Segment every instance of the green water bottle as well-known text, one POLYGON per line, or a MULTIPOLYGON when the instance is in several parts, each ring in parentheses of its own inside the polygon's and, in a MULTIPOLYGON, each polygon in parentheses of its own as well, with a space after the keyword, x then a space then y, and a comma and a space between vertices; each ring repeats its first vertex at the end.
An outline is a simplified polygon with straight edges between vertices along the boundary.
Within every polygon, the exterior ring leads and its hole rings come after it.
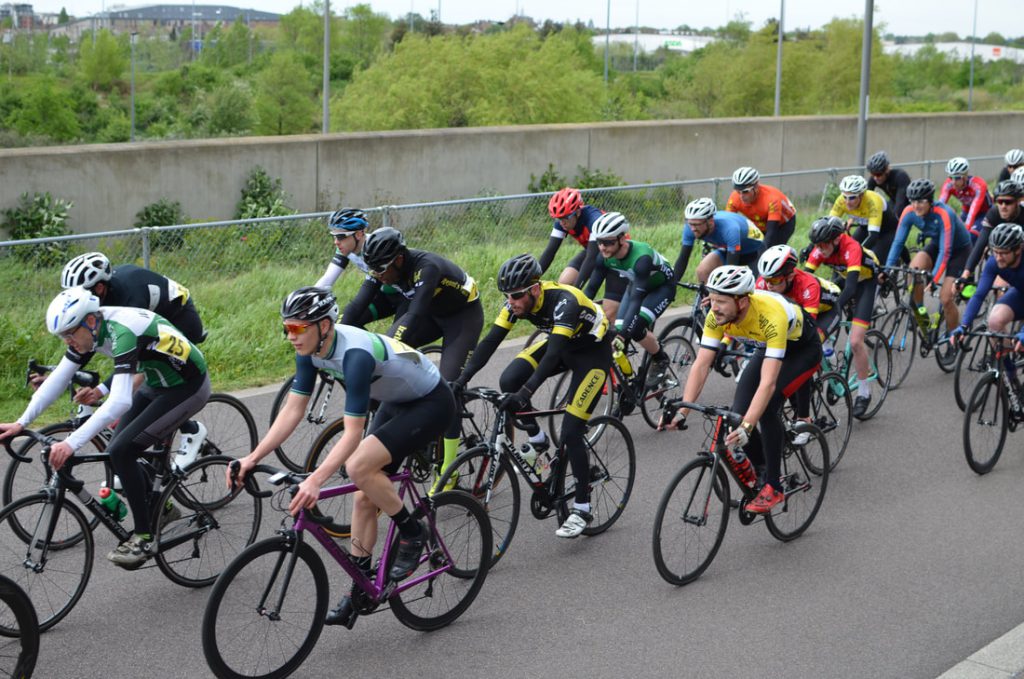
POLYGON ((117 521, 123 520, 129 511, 121 499, 110 487, 102 486, 99 491, 99 501, 117 521))

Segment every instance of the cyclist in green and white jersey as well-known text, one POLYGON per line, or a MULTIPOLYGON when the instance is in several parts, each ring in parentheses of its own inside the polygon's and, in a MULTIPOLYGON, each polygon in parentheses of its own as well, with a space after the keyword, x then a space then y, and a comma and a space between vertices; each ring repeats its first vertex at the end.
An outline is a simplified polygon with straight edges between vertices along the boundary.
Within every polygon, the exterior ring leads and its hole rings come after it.
POLYGON ((52 467, 59 470, 73 454, 106 427, 117 421, 114 435, 107 447, 113 469, 120 479, 134 519, 134 535, 108 554, 108 559, 124 568, 135 568, 150 557, 153 548, 148 491, 150 483, 137 459, 143 451, 173 435, 179 426, 203 408, 211 393, 206 361, 201 351, 179 330, 162 317, 148 310, 126 307, 101 307, 99 298, 82 287, 63 290, 51 303, 46 314, 47 329, 69 345, 66 354, 37 390, 21 417, 14 423, 0 424, 0 440, 16 436, 60 396, 70 383, 75 372, 88 363, 96 352, 114 358, 114 373, 109 396, 86 422, 65 439, 52 446, 49 461, 52 467), (132 377, 136 372, 143 375, 145 384, 133 394, 132 377))

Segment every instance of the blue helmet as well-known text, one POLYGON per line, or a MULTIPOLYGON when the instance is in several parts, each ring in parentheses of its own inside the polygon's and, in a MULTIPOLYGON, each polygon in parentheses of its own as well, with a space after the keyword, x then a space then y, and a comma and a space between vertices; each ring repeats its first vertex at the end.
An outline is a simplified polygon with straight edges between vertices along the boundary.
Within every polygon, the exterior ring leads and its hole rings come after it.
POLYGON ((368 226, 368 222, 364 211, 359 209, 347 208, 343 208, 332 213, 328 220, 328 230, 331 235, 344 234, 350 233, 354 231, 365 230, 368 226))

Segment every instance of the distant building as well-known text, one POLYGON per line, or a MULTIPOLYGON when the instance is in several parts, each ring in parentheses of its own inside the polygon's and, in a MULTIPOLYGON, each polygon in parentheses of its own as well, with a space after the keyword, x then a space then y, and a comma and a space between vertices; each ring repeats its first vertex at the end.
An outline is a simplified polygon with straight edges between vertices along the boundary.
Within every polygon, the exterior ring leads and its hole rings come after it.
POLYGON ((83 33, 95 30, 106 29, 116 34, 136 32, 142 35, 168 35, 173 31, 180 35, 183 29, 195 25, 197 35, 202 36, 218 24, 231 25, 240 16, 249 26, 277 26, 282 15, 262 11, 219 5, 200 5, 183 4, 179 5, 157 5, 126 9, 113 9, 91 17, 79 18, 65 25, 52 27, 52 35, 67 35, 74 40, 79 39, 83 33))
MULTIPOLYGON (((971 53, 971 43, 967 41, 954 42, 924 43, 899 44, 887 42, 883 42, 884 53, 911 56, 927 45, 931 45, 938 51, 958 60, 969 60, 971 53)), ((975 57, 985 62, 1003 59, 1007 59, 1019 64, 1024 64, 1024 49, 996 45, 976 43, 974 47, 975 57)))
POLYGON ((13 26, 17 29, 31 30, 36 24, 35 13, 31 4, 20 4, 6 3, 0 5, 0 21, 7 19, 11 19, 13 26))
MULTIPOLYGON (((632 48, 636 43, 642 52, 651 53, 663 48, 673 52, 687 54, 707 46, 718 39, 711 36, 689 35, 666 33, 653 34, 649 33, 632 34, 616 33, 609 36, 609 42, 616 44, 625 44, 632 48)), ((601 34, 593 36, 592 41, 595 47, 601 49, 605 43, 605 35, 601 34)))

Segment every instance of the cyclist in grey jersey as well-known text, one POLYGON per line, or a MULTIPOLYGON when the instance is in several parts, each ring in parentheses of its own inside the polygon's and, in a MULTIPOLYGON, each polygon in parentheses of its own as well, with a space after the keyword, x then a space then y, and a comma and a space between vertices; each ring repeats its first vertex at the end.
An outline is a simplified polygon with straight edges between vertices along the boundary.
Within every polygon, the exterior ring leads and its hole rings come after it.
POLYGON ((125 568, 137 567, 151 555, 152 540, 147 478, 137 459, 144 450, 172 435, 179 426, 203 407, 210 396, 210 383, 204 356, 180 331, 160 316, 149 311, 126 307, 100 307, 100 300, 82 287, 63 290, 52 302, 47 312, 47 329, 67 343, 69 349, 56 368, 44 381, 17 422, 0 425, 0 440, 17 435, 53 403, 68 386, 75 371, 86 365, 96 352, 112 357, 115 365, 111 391, 106 401, 87 421, 66 439, 51 446, 49 461, 53 469, 60 469, 73 454, 106 427, 117 421, 114 435, 107 447, 112 467, 120 479, 134 518, 134 535, 109 554, 108 559, 125 568), (142 373, 146 383, 133 394, 132 375, 142 373))
MULTIPOLYGON (((317 469, 300 484, 288 510, 294 514, 315 504, 321 488, 333 478, 342 465, 359 490, 353 496, 351 552, 362 569, 369 573, 377 532, 378 508, 394 519, 400 535, 398 553, 388 575, 393 580, 405 579, 415 568, 428 531, 410 515, 387 475, 396 472, 409 454, 440 438, 456 412, 453 394, 428 358, 397 340, 338 323, 338 305, 331 291, 310 287, 297 289, 285 299, 281 312, 286 337, 296 350, 296 373, 293 390, 266 435, 249 455, 240 460, 239 481, 292 433, 304 415, 317 368, 329 370, 345 382, 344 433, 317 469), (363 436, 371 398, 381 402, 367 433, 363 436)), ((351 626, 355 615, 349 594, 328 615, 325 623, 351 626)))

